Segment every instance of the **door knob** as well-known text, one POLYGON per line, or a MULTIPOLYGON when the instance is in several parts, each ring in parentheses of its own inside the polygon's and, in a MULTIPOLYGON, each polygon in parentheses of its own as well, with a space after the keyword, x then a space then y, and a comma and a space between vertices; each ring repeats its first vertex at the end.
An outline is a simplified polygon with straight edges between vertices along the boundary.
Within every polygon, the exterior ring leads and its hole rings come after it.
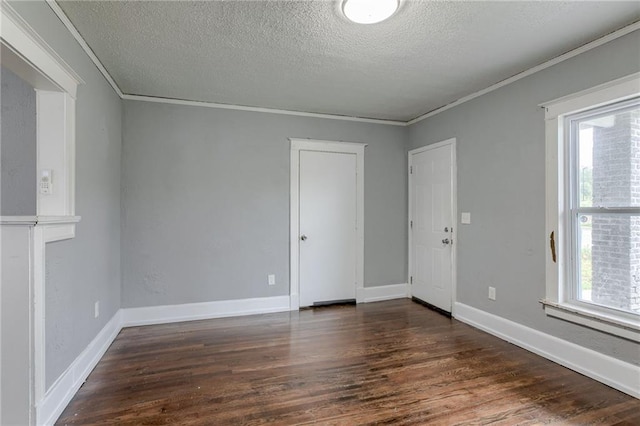
POLYGON ((450 242, 451 241, 447 238, 446 238, 442 240, 442 243, 445 244, 449 244, 450 242))
POLYGON ((307 236, 305 235, 303 235, 299 238, 303 241, 306 241, 307 240, 307 236))

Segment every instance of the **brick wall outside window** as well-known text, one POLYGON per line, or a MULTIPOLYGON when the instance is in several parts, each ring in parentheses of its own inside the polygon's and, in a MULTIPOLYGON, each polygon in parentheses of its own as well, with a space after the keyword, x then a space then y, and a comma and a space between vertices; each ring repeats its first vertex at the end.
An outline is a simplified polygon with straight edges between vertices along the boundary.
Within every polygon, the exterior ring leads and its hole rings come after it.
MULTIPOLYGON (((622 217, 599 215, 594 215, 592 221, 592 301, 595 303, 640 313, 640 216, 622 217)), ((599 206, 602 200, 606 200, 605 206, 640 206, 640 109, 616 115, 616 123, 610 127, 595 127, 593 141, 593 206, 599 206)))

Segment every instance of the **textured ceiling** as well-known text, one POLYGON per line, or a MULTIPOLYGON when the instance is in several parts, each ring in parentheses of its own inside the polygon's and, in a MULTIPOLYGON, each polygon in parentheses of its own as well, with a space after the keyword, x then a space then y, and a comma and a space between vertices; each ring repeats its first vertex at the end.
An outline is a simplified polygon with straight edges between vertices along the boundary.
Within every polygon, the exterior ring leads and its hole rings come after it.
POLYGON ((352 24, 341 15, 339 1, 308 1, 151 1, 57 1, 61 7, 124 93, 130 94, 363 117, 406 121, 491 85, 640 19, 640 2, 548 2, 420 1, 402 0, 400 10, 388 21, 372 25, 352 24))

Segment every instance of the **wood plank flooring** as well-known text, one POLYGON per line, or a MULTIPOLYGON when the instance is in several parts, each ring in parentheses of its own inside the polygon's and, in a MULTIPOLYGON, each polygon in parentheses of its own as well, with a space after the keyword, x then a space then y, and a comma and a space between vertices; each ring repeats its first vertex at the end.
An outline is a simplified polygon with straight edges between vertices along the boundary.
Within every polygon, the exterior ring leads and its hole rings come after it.
POLYGON ((455 320, 449 319, 408 300, 395 300, 354 306, 327 307, 301 311, 130 328, 123 330, 61 416, 57 424, 180 425, 229 425, 300 424, 352 425, 374 424, 413 425, 494 424, 498 425, 567 424, 640 425, 640 401, 455 320))

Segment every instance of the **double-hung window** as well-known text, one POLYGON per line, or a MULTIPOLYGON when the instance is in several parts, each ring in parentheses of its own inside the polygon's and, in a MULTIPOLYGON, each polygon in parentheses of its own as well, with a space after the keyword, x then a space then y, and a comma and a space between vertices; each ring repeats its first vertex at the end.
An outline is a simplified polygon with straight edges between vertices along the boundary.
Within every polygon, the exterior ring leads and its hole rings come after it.
POLYGON ((547 238, 549 250, 547 262, 545 309, 548 315, 574 322, 635 341, 640 341, 640 75, 636 74, 586 91, 544 104, 546 111, 547 238))

